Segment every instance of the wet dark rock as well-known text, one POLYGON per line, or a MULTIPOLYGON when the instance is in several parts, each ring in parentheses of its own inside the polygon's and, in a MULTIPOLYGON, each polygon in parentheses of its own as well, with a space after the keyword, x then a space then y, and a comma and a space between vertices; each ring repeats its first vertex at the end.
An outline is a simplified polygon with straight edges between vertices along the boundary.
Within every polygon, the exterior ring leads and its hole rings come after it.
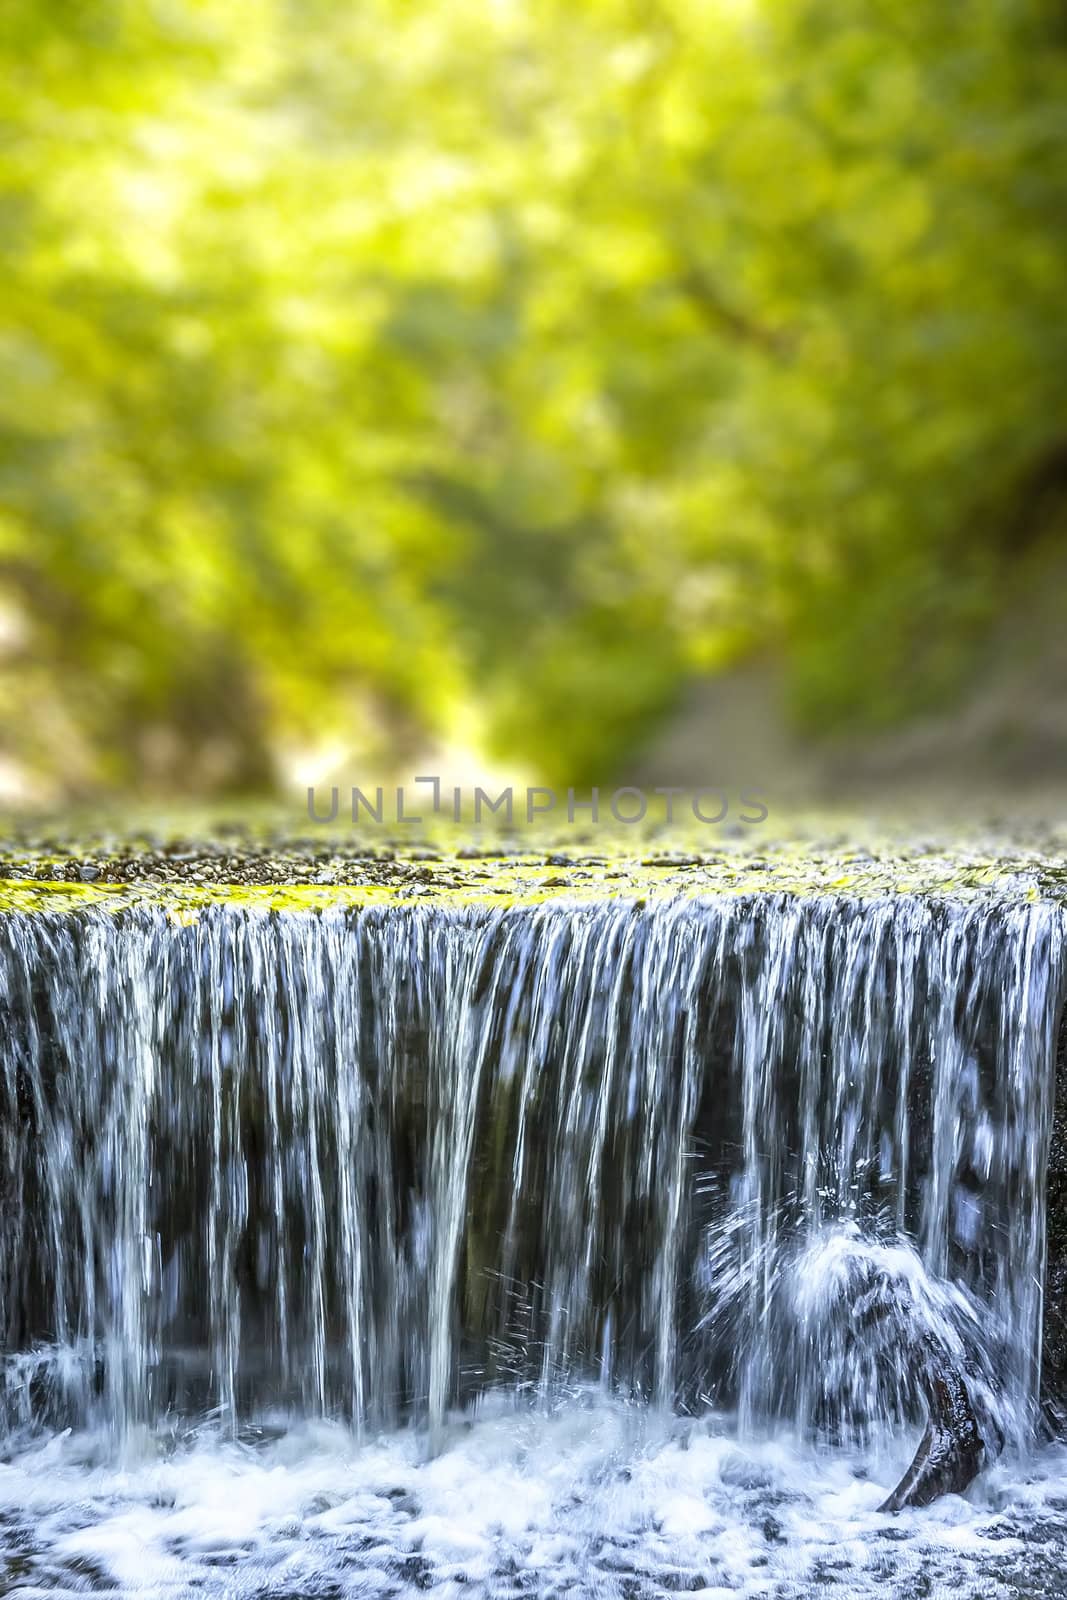
POLYGON ((678 1571, 668 1571, 657 1575, 660 1587, 670 1593, 695 1593, 710 1586, 707 1577, 698 1573, 678 1571))
POLYGON ((97 1564, 88 1558, 81 1556, 72 1558, 65 1563, 65 1572, 73 1576, 76 1580, 73 1587, 78 1590, 99 1591, 110 1590, 114 1587, 112 1577, 97 1564))
POLYGON ((415 1554, 393 1563, 394 1570, 408 1583, 418 1590, 429 1590, 434 1585, 434 1576, 432 1564, 425 1556, 415 1554))
POLYGON ((821 1587, 840 1584, 843 1580, 838 1574, 852 1570, 850 1564, 844 1561, 833 1562, 826 1561, 816 1562, 813 1567, 811 1576, 813 1581, 821 1587))
POLYGON ((921 1382, 926 1394, 929 1411, 927 1424, 914 1459, 901 1481, 879 1509, 883 1512, 895 1512, 908 1507, 926 1506, 946 1493, 963 1493, 986 1464, 987 1451, 971 1396, 963 1376, 938 1353, 928 1352, 922 1366, 921 1382))

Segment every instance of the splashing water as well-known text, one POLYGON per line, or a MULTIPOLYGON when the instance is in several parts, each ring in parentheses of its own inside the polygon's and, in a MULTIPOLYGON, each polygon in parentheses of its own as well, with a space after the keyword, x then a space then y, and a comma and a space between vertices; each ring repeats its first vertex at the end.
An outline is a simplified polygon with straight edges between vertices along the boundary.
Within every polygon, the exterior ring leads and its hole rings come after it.
POLYGON ((815 1581, 843 1526, 862 1544, 923 1410, 918 1364, 931 1346, 960 1369, 1006 1456, 964 1513, 938 1510, 927 1530, 1004 1517, 997 1485, 1025 1470, 1039 1396, 1044 1182, 1063 962, 1063 914, 1047 905, 756 896, 659 904, 267 914, 220 907, 181 927, 153 911, 6 918, 0 926, 0 1315, 4 1363, 0 1527, 13 1529, 12 1571, 28 1595, 87 1560, 101 1583, 186 1595, 244 1559, 276 1593, 391 1593, 464 1579, 494 1593, 658 1594, 702 1574, 712 1592, 815 1581), (160 1552, 151 1579, 127 1556, 132 1546, 160 1552), (755 1512, 785 1533, 749 1537, 755 1512))

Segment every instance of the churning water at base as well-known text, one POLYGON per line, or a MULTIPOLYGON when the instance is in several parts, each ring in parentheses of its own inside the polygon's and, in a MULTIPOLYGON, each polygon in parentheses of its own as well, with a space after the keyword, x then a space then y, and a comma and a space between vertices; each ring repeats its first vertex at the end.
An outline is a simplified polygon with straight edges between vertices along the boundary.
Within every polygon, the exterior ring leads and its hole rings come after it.
POLYGON ((0 1330, 3 1341, 0 1580, 19 1595, 107 1587, 158 1594, 395 1595, 439 1585, 451 1594, 653 1596, 682 1589, 798 1596, 942 1572, 984 1594, 1062 1592, 1020 1587, 1019 1529, 1039 1530, 1049 1570, 1067 1574, 1056 1520, 1067 1477, 1056 1454, 1029 1455, 1039 1380, 1044 1179, 1063 968, 1062 913, 1045 905, 758 897, 662 904, 271 915, 219 908, 182 927, 153 911, 6 918, 0 930, 0 1330), (969 1496, 893 1520, 876 1511, 910 1453, 923 1412, 922 1363, 932 1359, 964 1374, 986 1437, 1005 1451, 969 1496))
POLYGON ((577 1390, 548 1413, 484 1401, 473 1423, 456 1421, 446 1430, 446 1448, 428 1462, 419 1435, 404 1429, 356 1445, 350 1430, 335 1423, 301 1423, 271 1441, 230 1441, 208 1426, 188 1437, 156 1436, 151 1449, 125 1468, 106 1457, 97 1438, 83 1435, 42 1443, 0 1468, 0 1551, 6 1547, 9 1591, 20 1600, 80 1592, 148 1596, 161 1600, 247 1596, 259 1600, 436 1595, 456 1600, 660 1600, 680 1592, 721 1600, 761 1596, 781 1600, 870 1595, 886 1600, 928 1596, 1005 1600, 1067 1593, 1067 1455, 1046 1450, 1022 1474, 997 1463, 968 1494, 890 1518, 875 1510, 909 1450, 875 1456, 839 1449, 820 1453, 787 1437, 740 1442, 726 1423, 667 1419, 652 1409, 577 1390))

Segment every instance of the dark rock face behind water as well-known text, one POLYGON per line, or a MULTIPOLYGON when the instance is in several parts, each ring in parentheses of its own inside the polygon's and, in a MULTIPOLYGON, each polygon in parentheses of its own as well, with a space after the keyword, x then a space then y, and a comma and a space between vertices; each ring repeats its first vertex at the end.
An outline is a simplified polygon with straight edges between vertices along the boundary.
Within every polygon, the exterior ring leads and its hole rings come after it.
POLYGON ((1042 1199, 1063 965, 1062 915, 1050 905, 758 895, 685 902, 268 914, 221 906, 180 927, 156 908, 7 917, 0 926, 0 1282, 9 1424, 51 1426, 93 1419, 115 1429, 212 1404, 236 1425, 272 1401, 381 1426, 411 1414, 440 1431, 447 1407, 493 1389, 548 1397, 583 1379, 680 1409, 731 1408, 742 1433, 776 1420, 832 1442, 924 1415, 915 1341, 931 1338, 1008 1433, 1028 1433, 1036 1400, 1045 1216, 1042 1199))

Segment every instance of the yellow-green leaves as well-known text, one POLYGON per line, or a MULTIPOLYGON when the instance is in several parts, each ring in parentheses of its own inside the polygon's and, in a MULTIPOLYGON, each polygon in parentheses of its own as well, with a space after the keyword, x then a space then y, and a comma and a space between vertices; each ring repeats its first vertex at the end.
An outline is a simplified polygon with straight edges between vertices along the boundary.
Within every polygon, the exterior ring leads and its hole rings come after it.
POLYGON ((0 597, 20 624, 0 642, 0 708, 14 758, 80 793, 135 778, 197 787, 268 782, 280 751, 322 734, 385 753, 478 730, 494 754, 568 783, 605 778, 666 710, 684 679, 759 648, 785 661, 798 707, 820 724, 900 715, 957 680, 973 638, 1011 584, 1004 531, 1063 437, 1062 220, 1067 194, 1065 33, 1051 0, 951 8, 842 0, 665 0, 659 5, 369 0, 39 4, 10 0, 0 27, 0 597))

